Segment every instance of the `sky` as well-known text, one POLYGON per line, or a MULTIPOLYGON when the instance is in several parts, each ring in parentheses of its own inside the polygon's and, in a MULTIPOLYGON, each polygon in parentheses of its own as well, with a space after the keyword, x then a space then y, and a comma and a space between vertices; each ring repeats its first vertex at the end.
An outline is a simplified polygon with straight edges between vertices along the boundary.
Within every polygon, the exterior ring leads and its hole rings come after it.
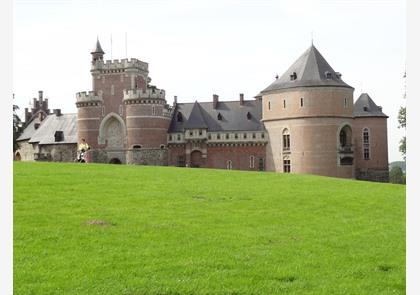
POLYGON ((92 50, 98 37, 105 52, 105 59, 137 58, 148 63, 153 85, 165 90, 168 103, 172 104, 174 95, 178 96, 178 102, 211 101, 213 94, 218 94, 220 100, 239 100, 239 93, 244 93, 246 99, 251 99, 263 89, 273 82, 277 73, 280 77, 296 59, 313 43, 336 72, 341 72, 343 81, 355 88, 354 101, 363 92, 367 92, 389 117, 388 122, 389 161, 401 160, 402 156, 398 149, 400 139, 404 134, 404 130, 398 128, 397 116, 399 108, 404 105, 404 75, 406 60, 406 5, 404 0, 286 0, 280 1, 258 0, 215 0, 211 1, 173 0, 54 0, 15 0, 14 20, 13 89, 16 101, 22 112, 41 89, 49 100, 50 109, 61 108, 64 113, 76 113, 75 92, 91 90, 90 62, 92 50))

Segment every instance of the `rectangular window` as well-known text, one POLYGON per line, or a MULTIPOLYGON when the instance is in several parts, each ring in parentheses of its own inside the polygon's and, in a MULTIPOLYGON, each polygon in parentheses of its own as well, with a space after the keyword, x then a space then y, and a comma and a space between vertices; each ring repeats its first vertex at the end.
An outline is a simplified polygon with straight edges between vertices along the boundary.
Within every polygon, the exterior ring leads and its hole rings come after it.
POLYGON ((217 137, 217 139, 220 139, 220 134, 218 132, 217 137))
POLYGON ((243 135, 244 140, 245 139, 247 139, 247 134, 245 132, 243 135))
POLYGON ((172 141, 172 135, 169 135, 169 141, 172 141))
POLYGON ((181 135, 179 133, 177 136, 177 140, 180 141, 181 139, 181 135))
POLYGON ((254 133, 252 133, 252 138, 255 139, 256 138, 256 134, 254 133))
POLYGON ((347 98, 344 98, 344 106, 346 109, 348 105, 347 98))
POLYGON ((248 167, 253 168, 255 167, 255 157, 254 156, 250 156, 250 166, 248 167))
POLYGON ((366 160, 370 159, 370 154, 369 147, 364 147, 363 152, 364 159, 366 160))
POLYGON ((199 130, 199 136, 202 136, 202 130, 199 130))
POLYGON ((229 139, 229 134, 226 134, 226 139, 229 139))
POLYGON ((114 92, 114 85, 111 85, 111 95, 112 95, 116 94, 114 92))
POLYGON ((290 173, 291 170, 290 161, 291 160, 285 159, 283 161, 283 172, 286 173, 290 173))

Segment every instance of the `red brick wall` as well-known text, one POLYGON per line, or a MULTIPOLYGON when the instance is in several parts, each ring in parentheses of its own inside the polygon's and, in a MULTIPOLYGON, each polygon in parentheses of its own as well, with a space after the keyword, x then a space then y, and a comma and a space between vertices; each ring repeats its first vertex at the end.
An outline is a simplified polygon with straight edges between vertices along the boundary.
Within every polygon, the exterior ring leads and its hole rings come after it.
MULTIPOLYGON (((232 169, 239 170, 244 170, 259 171, 259 160, 260 158, 264 159, 264 166, 265 164, 265 146, 212 146, 207 148, 207 158, 202 158, 202 167, 209 168, 226 169, 228 160, 232 161, 232 169), (250 156, 254 156, 254 167, 250 169, 250 156)), ((177 166, 178 156, 183 155, 190 167, 190 155, 186 155, 184 147, 173 147, 169 146, 169 165, 173 166, 177 166)))

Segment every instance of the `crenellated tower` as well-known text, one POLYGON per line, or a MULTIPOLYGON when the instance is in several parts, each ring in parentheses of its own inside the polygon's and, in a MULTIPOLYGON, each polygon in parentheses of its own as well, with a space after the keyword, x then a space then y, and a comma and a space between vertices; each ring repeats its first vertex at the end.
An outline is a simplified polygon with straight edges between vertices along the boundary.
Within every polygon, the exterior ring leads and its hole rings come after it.
MULTIPOLYGON (((148 75, 148 64, 137 59, 107 60, 103 58, 105 54, 98 39, 92 53, 91 71, 92 79, 92 91, 76 93, 76 103, 78 110, 78 139, 84 138, 96 150, 98 155, 91 161, 108 162, 112 159, 118 160, 123 163, 135 162, 132 155, 132 150, 149 149, 149 154, 156 150, 165 150, 167 141, 166 136, 170 121, 170 108, 165 101, 165 91, 161 90, 150 84, 151 80, 148 75)), ((148 164, 148 160, 140 156, 142 164, 148 164)))

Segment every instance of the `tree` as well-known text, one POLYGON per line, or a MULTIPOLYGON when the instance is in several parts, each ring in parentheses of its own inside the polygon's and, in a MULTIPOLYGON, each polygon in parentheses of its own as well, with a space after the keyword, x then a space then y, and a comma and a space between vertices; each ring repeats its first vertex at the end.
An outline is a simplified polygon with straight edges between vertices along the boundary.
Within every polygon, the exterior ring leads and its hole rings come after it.
MULTIPOLYGON (((398 115, 398 120, 399 124, 398 128, 406 128, 406 107, 400 107, 400 109, 398 115)), ((405 161, 406 157, 406 136, 404 136, 400 141, 399 150, 403 155, 405 161)), ((406 74, 405 72, 403 78, 406 79, 406 74)), ((404 97, 405 99, 406 95, 404 92, 404 97)))
POLYGON ((401 168, 402 167, 397 166, 393 166, 391 170, 389 175, 389 179, 391 183, 404 184, 405 184, 405 177, 401 168))
MULTIPOLYGON (((17 105, 13 104, 13 152, 15 152, 18 148, 17 139, 21 133, 22 131, 22 122, 20 118, 17 114, 16 112, 19 108, 17 105)), ((13 100, 14 98, 14 93, 13 95, 13 100)))

